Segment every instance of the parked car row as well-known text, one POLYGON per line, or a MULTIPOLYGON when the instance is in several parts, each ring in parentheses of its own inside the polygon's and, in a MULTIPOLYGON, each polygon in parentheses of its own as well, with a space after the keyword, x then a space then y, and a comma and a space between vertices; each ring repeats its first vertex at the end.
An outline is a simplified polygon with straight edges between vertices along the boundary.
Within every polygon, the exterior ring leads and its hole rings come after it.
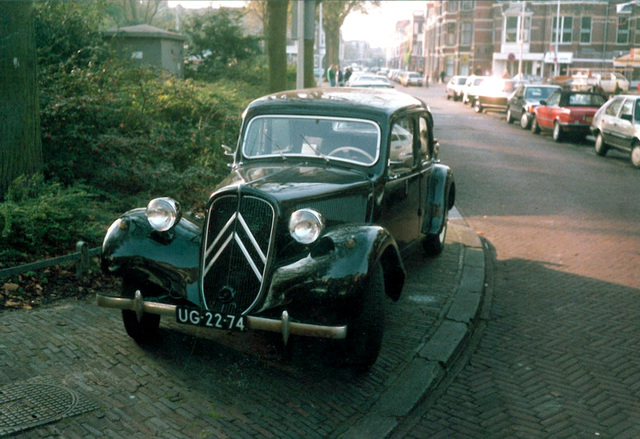
POLYGON ((395 69, 391 69, 388 73, 388 78, 392 81, 399 83, 406 87, 413 86, 423 86, 423 77, 421 73, 413 71, 407 71, 395 69))
POLYGON ((595 137, 595 153, 603 157, 611 149, 616 149, 629 154, 632 165, 640 169, 640 95, 623 94, 614 96, 610 99, 601 91, 568 88, 550 84, 518 82, 516 80, 473 76, 452 76, 446 87, 446 98, 472 105, 476 112, 491 111, 505 112, 507 124, 517 121, 522 129, 530 129, 535 135, 544 131, 550 132, 554 141, 559 142, 569 137, 584 138, 591 133, 595 137))

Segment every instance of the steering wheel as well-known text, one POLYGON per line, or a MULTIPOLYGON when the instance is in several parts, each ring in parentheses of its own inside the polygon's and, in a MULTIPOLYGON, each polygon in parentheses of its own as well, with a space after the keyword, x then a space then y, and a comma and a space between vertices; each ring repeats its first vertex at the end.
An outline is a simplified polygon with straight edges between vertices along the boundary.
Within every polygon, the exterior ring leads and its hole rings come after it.
MULTIPOLYGON (((344 153, 348 158, 352 158, 349 153, 355 153, 360 155, 366 158, 369 163, 373 162, 374 158, 368 153, 359 148, 351 146, 345 146, 334 149, 326 156, 331 157, 337 154, 344 153)), ((362 160, 357 160, 360 161, 362 160)))

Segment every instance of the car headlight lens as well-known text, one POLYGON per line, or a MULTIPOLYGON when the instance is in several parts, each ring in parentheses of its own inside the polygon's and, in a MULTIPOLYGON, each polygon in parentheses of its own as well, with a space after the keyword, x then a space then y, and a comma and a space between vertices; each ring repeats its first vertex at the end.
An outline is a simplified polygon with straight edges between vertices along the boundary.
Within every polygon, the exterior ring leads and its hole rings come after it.
POLYGON ((291 215, 289 223, 289 230, 292 237, 298 242, 304 244, 309 244, 315 242, 322 234, 324 227, 324 219, 320 213, 311 209, 301 209, 296 211, 291 215))
POLYGON ((149 202, 146 209, 146 216, 152 228, 158 231, 162 232, 170 230, 176 224, 179 222, 181 217, 180 206, 178 202, 170 198, 156 198, 149 202))

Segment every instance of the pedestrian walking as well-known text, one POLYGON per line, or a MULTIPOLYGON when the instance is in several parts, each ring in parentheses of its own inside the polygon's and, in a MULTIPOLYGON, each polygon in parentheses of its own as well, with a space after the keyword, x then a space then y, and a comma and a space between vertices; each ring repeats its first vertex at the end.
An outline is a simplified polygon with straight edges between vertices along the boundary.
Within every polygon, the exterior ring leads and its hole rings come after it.
POLYGON ((330 65, 327 72, 327 76, 329 83, 330 87, 335 87, 336 73, 333 65, 330 65))

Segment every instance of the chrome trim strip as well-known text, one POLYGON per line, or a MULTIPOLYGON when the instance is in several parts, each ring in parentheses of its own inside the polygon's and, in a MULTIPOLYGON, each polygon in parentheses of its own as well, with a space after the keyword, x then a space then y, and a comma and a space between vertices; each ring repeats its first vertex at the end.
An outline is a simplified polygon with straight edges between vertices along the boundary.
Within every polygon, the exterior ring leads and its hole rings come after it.
POLYGON ((218 242, 222 237, 227 230, 233 223, 236 217, 237 213, 236 211, 229 219, 223 228, 216 237, 211 245, 207 248, 205 255, 205 259, 209 255, 213 248, 218 242))
MULTIPOLYGON (((328 326, 291 322, 285 317, 285 321, 252 316, 247 316, 248 323, 248 327, 253 330, 258 330, 272 332, 284 333, 288 330, 289 334, 332 339, 345 339, 347 332, 347 326, 328 326)), ((96 295, 98 306, 109 308, 135 310, 135 299, 96 295)), ((147 313, 175 317, 177 307, 174 305, 164 304, 156 302, 144 301, 142 304, 142 310, 147 313)))
MULTIPOLYGON (((253 245, 255 249, 258 253, 263 263, 266 263, 266 256, 260 247, 249 227, 243 217, 241 213, 238 213, 238 220, 243 227, 250 241, 253 245)), ((248 260, 251 256, 247 256, 248 260)))
POLYGON ((245 246, 240 237, 236 234, 234 234, 235 240, 250 266, 254 272, 260 283, 262 283, 263 279, 262 274, 259 270, 245 246))
POLYGON ((228 237, 214 256, 207 265, 204 270, 204 275, 206 275, 209 271, 214 263, 216 262, 220 255, 226 248, 229 244, 234 236, 234 232, 228 236, 228 237))

